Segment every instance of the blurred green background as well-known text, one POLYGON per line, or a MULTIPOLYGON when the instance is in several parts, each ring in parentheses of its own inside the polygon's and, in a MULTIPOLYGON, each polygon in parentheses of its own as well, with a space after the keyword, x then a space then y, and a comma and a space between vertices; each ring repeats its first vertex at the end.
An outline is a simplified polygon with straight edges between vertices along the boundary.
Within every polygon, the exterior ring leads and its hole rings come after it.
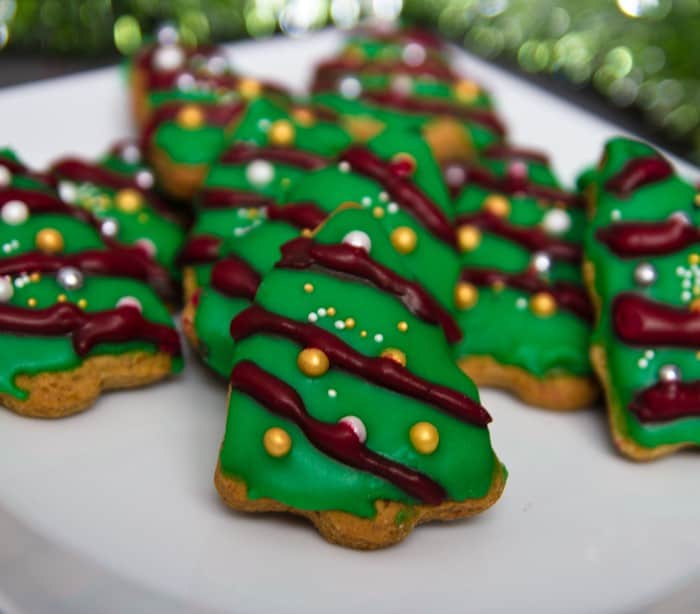
POLYGON ((238 0, 0 0, 0 69, 4 58, 62 55, 112 59, 116 53, 129 54, 159 25, 167 21, 176 26, 185 41, 200 42, 264 36, 280 30, 294 36, 332 24, 348 29, 365 16, 398 17, 438 27, 443 34, 472 51, 531 78, 553 90, 700 164, 700 0, 238 0))

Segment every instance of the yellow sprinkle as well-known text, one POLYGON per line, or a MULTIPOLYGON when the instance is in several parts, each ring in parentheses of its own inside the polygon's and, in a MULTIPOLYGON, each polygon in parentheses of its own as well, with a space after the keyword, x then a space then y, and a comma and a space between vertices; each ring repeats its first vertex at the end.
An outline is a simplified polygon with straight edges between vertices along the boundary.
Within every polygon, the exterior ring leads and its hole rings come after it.
POLYGON ((336 315, 336 310, 333 306, 327 308, 327 315, 332 317, 336 315))
POLYGON ((351 317, 347 318, 346 317, 345 324, 346 328, 348 329, 352 329, 355 327, 356 323, 355 319, 351 317))
POLYGON ((258 217, 259 213, 258 209, 254 208, 250 209, 249 208, 247 215, 249 220, 250 219, 255 219, 258 217))
POLYGON ((312 236, 313 234, 312 230, 308 228, 305 228, 301 230, 301 236, 304 237, 308 238, 312 236))
POLYGON ((693 253, 688 256, 688 261, 691 265, 700 263, 700 254, 696 253, 693 253))
POLYGON ((397 324, 397 329, 401 332, 406 332, 408 329, 408 323, 404 321, 402 321, 397 324))
POLYGON ((700 207, 700 192, 696 194, 694 198, 694 204, 696 207, 700 207))
POLYGON ((309 283, 305 283, 303 287, 304 291, 307 293, 311 293, 314 291, 314 287, 313 284, 309 283))
POLYGON ((360 336, 363 338, 367 337, 368 334, 366 330, 362 330, 360 333, 360 336))
POLYGON ((29 306, 30 307, 36 307, 37 303, 37 302, 36 298, 32 298, 34 297, 28 299, 27 303, 29 306))
POLYGON ((33 272, 35 273, 31 273, 29 277, 31 282, 33 282, 35 283, 40 281, 41 279, 41 274, 37 272, 33 272))
POLYGON ((385 213, 384 209, 381 207, 377 206, 373 208, 372 213, 373 217, 377 219, 380 219, 384 217, 385 213))
POLYGON ((83 298, 79 299, 77 304, 81 309, 85 309, 87 306, 87 300, 83 298))
POLYGON ((57 300, 59 303, 63 303, 67 301, 67 297, 66 294, 59 294, 57 298, 57 300))

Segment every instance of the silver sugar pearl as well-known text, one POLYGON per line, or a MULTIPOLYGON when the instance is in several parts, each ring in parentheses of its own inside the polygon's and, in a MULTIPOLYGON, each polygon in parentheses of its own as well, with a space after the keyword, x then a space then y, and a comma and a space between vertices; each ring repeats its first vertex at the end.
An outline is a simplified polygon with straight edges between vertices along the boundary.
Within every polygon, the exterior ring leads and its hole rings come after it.
POLYGON ((681 373, 679 367, 673 364, 667 364, 660 367, 658 374, 659 380, 663 382, 674 382, 679 381, 681 377, 681 373))
POLYGON ((101 223, 100 227, 100 231, 103 236, 112 238, 117 236, 119 229, 119 224, 117 220, 113 218, 105 218, 101 223))
POLYGON ((551 268, 551 257, 545 252, 537 252, 532 255, 531 264, 532 268, 537 272, 543 274, 548 272, 551 268))
POLYGON ((657 280, 657 271, 651 263, 646 262, 642 262, 635 267, 634 274, 634 279, 637 285, 644 287, 652 285, 657 280))
POLYGON ((78 268, 67 266, 58 270, 57 275, 57 281, 65 290, 77 290, 81 288, 83 284, 83 274, 78 268))

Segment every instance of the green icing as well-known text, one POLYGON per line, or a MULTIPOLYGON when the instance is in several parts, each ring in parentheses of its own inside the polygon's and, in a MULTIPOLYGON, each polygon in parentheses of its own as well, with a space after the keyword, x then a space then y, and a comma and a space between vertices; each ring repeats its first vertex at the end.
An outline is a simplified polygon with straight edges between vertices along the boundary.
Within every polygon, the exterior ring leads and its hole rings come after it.
MULTIPOLYGON (((355 415, 364 422, 368 434, 366 445, 376 452, 429 475, 443 485, 451 499, 460 500, 483 497, 489 490, 497 463, 490 446, 488 430, 460 422, 432 406, 375 385, 333 367, 321 377, 310 378, 300 373, 295 361, 301 347, 288 340, 259 333, 236 344, 234 361, 250 360, 295 388, 308 410, 316 419, 332 423, 347 415, 355 415), (431 455, 421 455, 412 448, 408 434, 413 423, 427 420, 438 428, 441 440, 437 450, 431 455)), ((414 504, 415 500, 383 480, 335 461, 317 450, 294 424, 273 414, 249 397, 234 389, 230 399, 229 414, 221 456, 222 471, 246 481, 249 498, 269 497, 303 510, 342 510, 365 518, 375 514, 374 502, 380 498, 414 504), (292 438, 292 452, 281 458, 271 458, 262 445, 264 431, 274 426, 282 426, 292 438)), ((317 314, 316 325, 338 336, 355 350, 367 356, 379 356, 385 348, 399 348, 406 354, 408 369, 422 378, 454 388, 478 400, 477 390, 455 365, 440 329, 413 316, 398 299, 367 284, 311 270, 274 269, 265 276, 255 302, 279 315, 300 321, 308 321, 310 312, 317 314), (336 323, 348 318, 354 318, 356 326, 339 329, 336 323), (401 332, 396 325, 402 321, 408 324, 407 332, 401 332), (304 284, 313 284, 313 293, 305 291, 304 284), (335 308, 335 316, 327 315, 329 307, 335 308)), ((331 241, 355 228, 359 216, 365 217, 362 228, 372 239, 371 257, 384 258, 410 279, 410 274, 390 247, 384 230, 364 212, 350 210, 334 215, 315 237, 319 242, 331 241)))
POLYGON ((700 418, 685 418, 662 423, 642 423, 627 409, 631 401, 638 392, 657 383, 660 366, 671 364, 678 365, 685 381, 697 380, 700 375, 700 363, 696 349, 661 347, 632 347, 621 342, 615 334, 611 320, 611 303, 621 292, 631 292, 671 306, 687 308, 691 302, 700 296, 700 269, 695 261, 700 255, 700 250, 690 248, 654 258, 618 258, 603 244, 596 239, 596 232, 615 222, 636 221, 652 222, 665 220, 674 212, 681 211, 687 215, 694 226, 700 225, 700 212, 692 204, 697 190, 676 175, 638 188, 628 198, 621 198, 605 189, 605 183, 632 159, 658 155, 652 148, 642 143, 621 138, 611 140, 606 146, 604 158, 599 168, 588 170, 580 181, 593 197, 593 217, 586 233, 586 255, 595 267, 595 292, 602 302, 599 319, 595 328, 592 342, 603 347, 606 353, 608 372, 612 386, 610 403, 621 411, 621 423, 617 425, 625 436, 643 447, 652 448, 668 444, 689 443, 700 445, 700 418), (634 284, 634 269, 640 262, 651 262, 657 272, 657 282, 642 289, 634 284))
POLYGON ((12 256, 27 252, 35 249, 36 236, 42 229, 51 228, 58 230, 64 237, 65 246, 63 252, 67 254, 73 254, 92 249, 103 249, 103 243, 98 231, 94 228, 77 219, 72 218, 59 214, 43 214, 41 215, 30 215, 24 223, 19 225, 11 225, 0 223, 0 248, 2 252, 1 256, 12 256))
MULTIPOLYGON (((529 307, 530 294, 511 288, 480 287, 477 304, 467 309, 457 311, 456 318, 466 336, 455 346, 456 357, 461 358, 471 356, 491 356, 501 364, 516 366, 538 377, 565 375, 591 376, 591 368, 587 351, 590 335, 588 323, 569 311, 560 308, 553 314, 545 317, 534 314, 529 307), (479 331, 479 335, 469 334, 469 331, 479 331)), ((476 249, 461 253, 461 262, 464 269, 477 268, 494 269, 512 274, 525 272, 530 265, 533 254, 523 246, 494 233, 483 231, 481 240, 476 249)), ((555 208, 552 203, 522 195, 507 197, 511 207, 505 221, 519 228, 542 228, 546 231, 545 216, 555 208)), ((456 217, 478 214, 483 208, 486 199, 495 193, 478 185, 468 184, 457 197, 454 204, 456 217)), ((549 281, 582 284, 579 264, 553 259, 551 268, 544 278, 549 281)), ((567 213, 570 223, 568 228, 554 237, 575 244, 581 244, 585 222, 585 211, 573 207, 563 209, 567 213)), ((528 163, 528 178, 534 183, 556 188, 560 187, 550 169, 540 163, 528 163)), ((508 164, 494 160, 484 164, 498 176, 505 176, 508 164)))
POLYGON ((155 132, 154 140, 156 147, 166 152, 169 158, 176 163, 191 165, 208 165, 216 159, 226 143, 226 131, 224 127, 212 125, 205 125, 192 129, 183 127, 172 121, 165 121, 159 125, 155 132))

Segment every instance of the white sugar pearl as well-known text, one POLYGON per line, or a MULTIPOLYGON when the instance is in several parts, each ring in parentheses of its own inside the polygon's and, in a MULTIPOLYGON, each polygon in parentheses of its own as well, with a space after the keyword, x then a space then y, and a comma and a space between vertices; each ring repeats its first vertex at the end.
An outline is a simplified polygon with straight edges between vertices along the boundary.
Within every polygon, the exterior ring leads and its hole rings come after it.
POLYGON ((217 55, 210 57, 207 61, 206 67, 208 72, 214 75, 219 75, 223 74, 226 70, 228 66, 228 62, 224 57, 217 55))
POLYGON ((78 269, 74 267, 67 266, 58 270, 57 275, 57 281, 65 290, 79 290, 83 285, 84 280, 82 272, 78 269))
POLYGON ((9 185, 12 179, 12 174, 8 168, 4 165, 0 165, 0 187, 5 187, 9 185))
POLYGON ((369 253, 371 250, 371 240, 368 234, 363 231, 355 230, 346 234, 343 238, 342 242, 362 249, 369 253))
POLYGON ((117 220, 113 218, 107 218, 102 221, 100 227, 100 231, 103 236, 112 238, 117 236, 119 229, 119 224, 117 220))
POLYGON ((122 148, 121 153, 122 160, 128 164, 138 164, 141 160, 141 154, 140 150, 138 146, 134 144, 127 144, 122 148))
POLYGON ((150 257, 154 257, 157 252, 157 248, 155 244, 151 239, 146 238, 142 238, 135 241, 134 245, 140 248, 150 257))
POLYGON ((343 424, 347 424, 352 430, 360 442, 360 443, 364 443, 367 438, 367 431, 365 426, 362 420, 355 416, 350 415, 344 417, 339 420, 339 423, 343 424))
POLYGON ((651 263, 643 262, 637 265, 634 270, 634 279, 637 285, 644 287, 654 284, 657 278, 657 271, 651 263))
POLYGON ((255 186, 261 187, 270 183, 274 178, 275 170, 272 164, 264 160, 253 160, 246 168, 246 178, 249 183, 255 186))
POLYGON ((413 87, 413 82, 411 78, 407 75, 397 75, 392 79, 391 84, 391 89, 395 92, 402 95, 408 95, 412 93, 413 87))
POLYGON ((157 34, 157 38, 160 44, 171 44, 177 42, 179 38, 178 32, 176 28, 171 24, 165 24, 158 28, 157 34))
POLYGON ((362 94, 362 86, 360 82, 356 77, 349 76, 341 79, 338 84, 338 90, 343 97, 349 99, 356 99, 362 94))
POLYGON ((124 296, 117 301, 116 306, 117 308, 121 308, 125 307, 137 309, 140 312, 142 312, 142 305, 140 301, 136 297, 130 296, 124 296))
POLYGON ((19 225, 24 223, 29 217, 29 208, 23 201, 17 200, 12 200, 5 203, 0 211, 0 217, 5 224, 12 225, 19 225))
POLYGON ((8 276, 0 277, 0 303, 5 303, 9 302, 12 298, 14 294, 14 290, 11 278, 8 276))
POLYGON ((77 189, 74 183, 66 181, 59 182, 58 189, 59 196, 65 203, 74 203, 77 198, 77 189))
POLYGON ((177 76, 176 82, 177 88, 181 91, 185 92, 192 91, 196 86, 196 82, 195 78, 192 74, 188 73, 183 73, 177 76))
POLYGON ((546 273, 550 270, 551 266, 551 259, 549 255, 545 252, 536 252, 533 256, 531 261, 531 265, 537 273, 546 273))
POLYGON ((421 45, 412 41, 404 47, 402 54, 402 58, 405 64, 412 66, 418 66, 424 62, 427 54, 425 48, 421 45))
POLYGON ((153 56, 152 63, 153 67, 158 71, 167 72, 175 70, 179 68, 184 64, 185 56, 183 49, 178 44, 166 44, 159 47, 155 52, 153 56))
POLYGON ((340 172, 346 173, 350 172, 351 168, 350 164, 346 161, 342 161, 338 163, 338 168, 340 172))
POLYGON ((673 382, 681 380, 681 373, 679 367, 675 365, 671 364, 667 364, 660 367, 659 372, 659 379, 664 382, 673 382))
POLYGON ((154 183, 154 176, 150 171, 146 170, 140 170, 135 176, 135 180, 137 185, 142 189, 149 189, 153 187, 154 183))
POLYGON ((542 221, 543 228, 547 233, 557 235, 563 234, 569 230, 571 226, 571 219, 569 213, 562 209, 550 209, 545 215, 542 221))

